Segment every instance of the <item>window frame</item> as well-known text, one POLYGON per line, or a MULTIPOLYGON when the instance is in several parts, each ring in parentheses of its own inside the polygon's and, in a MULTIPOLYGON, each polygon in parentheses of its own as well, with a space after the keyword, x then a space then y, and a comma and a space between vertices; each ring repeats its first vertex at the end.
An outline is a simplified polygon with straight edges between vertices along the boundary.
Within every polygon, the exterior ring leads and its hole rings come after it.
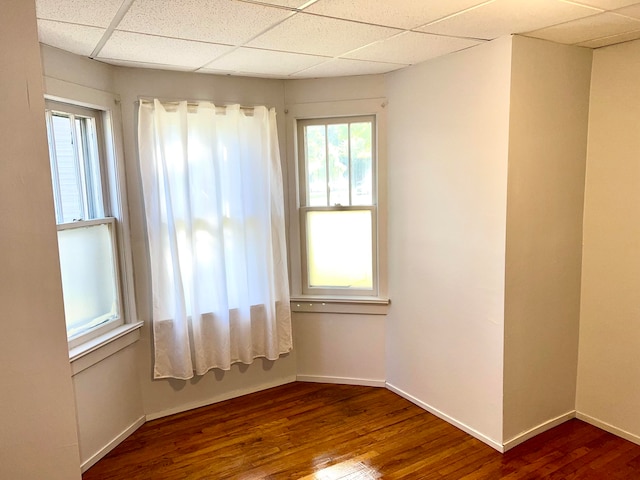
POLYGON ((131 247, 127 209, 122 140, 119 135, 121 124, 118 98, 105 92, 88 91, 73 97, 45 94, 45 109, 87 117, 87 112, 92 112, 96 121, 96 137, 98 148, 102 201, 105 217, 75 222, 58 224, 56 215, 57 230, 87 226, 103 223, 111 224, 115 269, 115 278, 118 291, 119 317, 99 325, 91 329, 68 338, 68 344, 72 361, 94 351, 101 346, 116 340, 130 331, 139 329, 142 325, 137 319, 133 278, 131 247))
POLYGON ((386 314, 389 302, 387 291, 387 276, 386 237, 387 229, 386 206, 387 199, 386 180, 386 98, 375 98, 362 100, 292 104, 285 107, 286 118, 289 221, 289 250, 291 297, 292 310, 300 312, 357 313, 368 314, 386 314), (300 125, 316 123, 322 124, 328 120, 337 123, 352 119, 373 117, 374 125, 373 142, 374 166, 372 173, 375 191, 372 205, 341 206, 336 209, 366 210, 372 207, 375 211, 372 220, 372 234, 374 289, 367 291, 350 289, 307 287, 307 277, 306 240, 304 235, 306 211, 332 207, 308 207, 301 200, 306 191, 306 180, 302 164, 304 160, 299 134, 300 125))

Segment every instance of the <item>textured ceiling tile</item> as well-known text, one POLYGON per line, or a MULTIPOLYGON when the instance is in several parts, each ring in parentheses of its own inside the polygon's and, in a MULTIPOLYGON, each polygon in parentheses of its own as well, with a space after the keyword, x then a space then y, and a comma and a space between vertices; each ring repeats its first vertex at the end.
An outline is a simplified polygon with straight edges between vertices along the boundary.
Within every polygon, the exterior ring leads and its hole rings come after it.
POLYGON ((112 35, 99 54, 98 58, 167 65, 172 65, 194 69, 199 68, 221 55, 230 51, 233 47, 221 45, 140 34, 116 31, 112 35), (135 48, 130 47, 135 44, 135 48))
POLYGON ((624 42, 640 39, 640 29, 639 31, 629 32, 617 35, 610 36, 601 38, 594 40, 590 40, 576 45, 590 48, 598 48, 624 42))
POLYGON ((98 1, 76 0, 36 0, 36 7, 37 17, 40 19, 55 20, 84 25, 103 27, 108 27, 112 19, 118 11, 123 0, 102 0, 98 1))
MULTIPOLYGON (((577 3, 595 7, 600 8, 604 10, 612 10, 638 3, 638 0, 577 0, 573 3, 577 3)), ((565 0, 563 1, 569 1, 565 0)))
POLYGON ((273 5, 280 6, 297 9, 303 6, 304 4, 309 3, 309 0, 240 0, 249 3, 256 3, 269 4, 273 5))
POLYGON ((89 56, 93 51, 95 47, 102 37, 106 29, 46 20, 38 20, 38 25, 39 41, 44 44, 52 46, 78 55, 89 56))
POLYGON ((389 37, 400 31, 384 27, 374 26, 317 16, 299 13, 267 32, 247 44, 250 46, 276 50, 311 54, 327 56, 337 56, 381 39, 389 37))
POLYGON ((272 75, 286 76, 320 63, 326 61, 327 57, 320 57, 316 56, 266 50, 247 48, 240 48, 227 55, 204 66, 203 70, 212 70, 232 71, 242 73, 251 73, 257 70, 265 74, 272 75))
POLYGON ((628 6, 628 7, 617 10, 614 12, 616 13, 634 18, 639 19, 640 19, 640 4, 635 4, 637 5, 628 6))
POLYGON ((402 34, 386 39, 360 49, 345 56, 347 58, 385 62, 393 62, 407 64, 413 64, 479 44, 481 41, 447 37, 415 32, 403 32, 402 34))
POLYGON ((322 77, 362 75, 386 73, 403 68, 406 66, 392 63, 383 63, 362 61, 346 59, 334 59, 326 62, 303 71, 299 72, 293 76, 297 78, 309 78, 322 77))
POLYGON ((550 27, 527 33, 527 36, 535 37, 560 43, 572 44, 581 43, 586 41, 633 31, 640 30, 640 20, 630 18, 612 13, 608 12, 550 27))
POLYGON ((230 0, 184 0, 168 2, 155 0, 136 0, 117 27, 118 30, 152 34, 169 37, 235 45, 241 44, 260 32, 291 15, 289 10, 230 0))
POLYGON ((391 26, 406 29, 412 29, 441 18, 482 3, 488 0, 418 0, 320 0, 304 10, 308 12, 340 18, 381 25, 391 26))
POLYGON ((436 22, 419 29, 424 32, 476 38, 491 39, 504 35, 525 32, 599 13, 600 10, 572 3, 568 3, 557 0, 496 0, 456 15, 436 22))

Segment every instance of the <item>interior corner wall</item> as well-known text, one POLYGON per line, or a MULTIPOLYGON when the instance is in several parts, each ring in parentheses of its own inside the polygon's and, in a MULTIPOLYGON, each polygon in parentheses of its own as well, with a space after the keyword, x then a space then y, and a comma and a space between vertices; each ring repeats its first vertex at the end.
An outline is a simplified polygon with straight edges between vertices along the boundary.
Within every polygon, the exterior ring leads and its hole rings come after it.
POLYGON ((537 428, 544 428, 572 416, 574 411, 578 350, 583 205, 591 61, 591 50, 517 36, 513 39, 508 181, 505 292, 504 388, 504 437, 507 442, 537 428))
POLYGON ((511 37, 506 37, 466 50, 443 57, 388 75, 389 234, 389 285, 391 302, 386 329, 387 383, 426 408, 438 412, 496 448, 502 445, 503 347, 503 327, 508 135, 511 58, 511 37))
POLYGON ((36 25, 35 1, 9 0, 3 3, 0 19, 0 52, 2 96, 0 107, 0 143, 2 147, 2 159, 0 163, 0 208, 3 232, 0 236, 0 301, 3 307, 3 330, 0 339, 0 382, 2 389, 0 396, 0 479, 80 479, 80 467, 62 297, 62 293, 44 113, 42 75, 36 25))
POLYGON ((637 409, 640 404, 640 363, 637 356, 640 350, 640 231, 640 90, 637 85, 640 74, 640 40, 595 50, 594 54, 591 87, 585 201, 581 315, 577 396, 577 409, 579 417, 640 444, 640 416, 637 409))

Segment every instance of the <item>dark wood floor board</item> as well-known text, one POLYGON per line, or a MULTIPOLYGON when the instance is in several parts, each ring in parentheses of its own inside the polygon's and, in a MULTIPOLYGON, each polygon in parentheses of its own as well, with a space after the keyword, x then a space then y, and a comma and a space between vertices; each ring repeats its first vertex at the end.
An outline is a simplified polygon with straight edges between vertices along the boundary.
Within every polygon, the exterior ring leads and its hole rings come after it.
POLYGON ((298 480, 359 480, 384 479, 449 480, 554 479, 560 480, 623 479, 640 480, 640 446, 614 436, 578 420, 571 420, 524 443, 503 454, 384 388, 306 383, 296 382, 168 417, 148 422, 83 475, 83 480, 298 480))

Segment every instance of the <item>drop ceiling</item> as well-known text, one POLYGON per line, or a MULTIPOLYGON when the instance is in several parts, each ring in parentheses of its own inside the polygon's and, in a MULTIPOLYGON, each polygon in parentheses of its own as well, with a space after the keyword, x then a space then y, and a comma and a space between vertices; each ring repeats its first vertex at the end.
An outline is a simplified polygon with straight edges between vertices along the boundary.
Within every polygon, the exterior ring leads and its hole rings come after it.
POLYGON ((504 35, 519 34, 566 44, 597 48, 640 38, 640 2, 624 0, 242 0, 36 0, 39 37, 42 43, 103 62, 116 65, 210 73, 282 78, 306 78, 386 73, 436 57, 471 47, 504 35))

